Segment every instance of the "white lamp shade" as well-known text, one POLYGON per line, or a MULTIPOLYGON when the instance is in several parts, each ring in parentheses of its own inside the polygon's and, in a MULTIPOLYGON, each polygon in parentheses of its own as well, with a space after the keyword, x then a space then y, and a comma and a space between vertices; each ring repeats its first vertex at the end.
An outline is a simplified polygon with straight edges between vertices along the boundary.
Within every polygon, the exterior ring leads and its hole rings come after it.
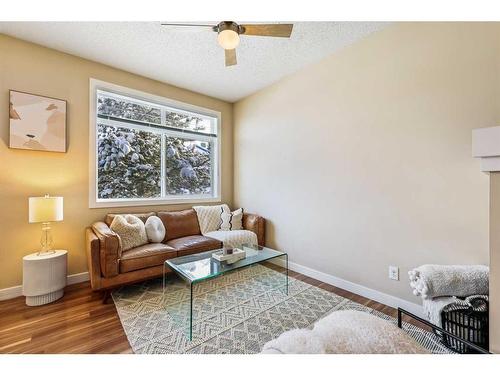
POLYGON ((29 197, 29 222, 31 223, 46 222, 63 221, 63 197, 52 197, 47 196, 43 197, 29 197))

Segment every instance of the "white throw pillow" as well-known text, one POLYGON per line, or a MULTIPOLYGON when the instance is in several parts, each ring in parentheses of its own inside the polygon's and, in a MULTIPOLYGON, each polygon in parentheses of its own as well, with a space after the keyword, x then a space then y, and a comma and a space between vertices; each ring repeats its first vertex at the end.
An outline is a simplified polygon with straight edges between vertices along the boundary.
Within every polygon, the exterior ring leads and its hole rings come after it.
POLYGON ((243 207, 232 212, 228 212, 224 211, 221 212, 220 217, 221 222, 220 229, 222 231, 239 230, 243 230, 243 222, 242 224, 243 216, 243 207))
POLYGON ((201 233, 204 235, 206 233, 218 230, 221 224, 221 212, 230 212, 229 207, 225 204, 220 205, 210 206, 195 206, 192 208, 196 211, 201 233))
POLYGON ((148 240, 153 243, 161 243, 164 239, 166 234, 166 230, 161 219, 156 216, 150 216, 146 221, 145 228, 148 240))
POLYGON ((128 250, 135 247, 143 245, 148 243, 145 226, 141 219, 133 215, 116 215, 113 220, 110 227, 120 237, 122 249, 124 251, 128 250))

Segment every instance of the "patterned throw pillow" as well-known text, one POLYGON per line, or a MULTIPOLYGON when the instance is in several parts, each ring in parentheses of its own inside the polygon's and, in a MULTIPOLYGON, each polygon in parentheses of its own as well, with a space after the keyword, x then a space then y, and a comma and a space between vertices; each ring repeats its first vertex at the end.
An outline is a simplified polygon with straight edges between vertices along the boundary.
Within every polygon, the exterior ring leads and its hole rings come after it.
POLYGON ((230 212, 229 207, 225 204, 220 205, 208 206, 194 206, 193 208, 196 212, 200 228, 201 233, 204 234, 209 232, 216 231, 220 228, 221 220, 220 212, 230 212))
POLYGON ((135 247, 143 245, 148 243, 145 226, 141 219, 133 215, 117 215, 113 220, 110 227, 120 238, 122 249, 124 251, 128 250, 135 247))
POLYGON ((219 230, 223 231, 238 230, 243 230, 242 218, 243 220, 243 207, 232 212, 225 211, 221 211, 220 217, 221 223, 219 230))

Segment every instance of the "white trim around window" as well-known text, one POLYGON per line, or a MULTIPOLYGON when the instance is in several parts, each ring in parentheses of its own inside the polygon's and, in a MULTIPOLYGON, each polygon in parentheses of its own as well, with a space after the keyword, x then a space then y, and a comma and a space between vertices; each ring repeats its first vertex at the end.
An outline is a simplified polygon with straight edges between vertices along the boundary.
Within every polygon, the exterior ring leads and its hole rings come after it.
MULTIPOLYGON (((90 83, 89 116, 89 208, 95 208, 137 206, 158 205, 215 203, 221 201, 221 113, 216 111, 173 100, 148 93, 102 81, 91 78, 90 83), (98 171, 97 148, 97 94, 99 90, 114 94, 126 96, 134 99, 164 106, 180 111, 186 111, 195 114, 215 118, 217 129, 216 146, 211 154, 212 170, 212 192, 211 196, 203 195, 173 195, 156 198, 139 198, 99 199, 97 183, 98 171)), ((202 139, 203 135, 190 134, 188 139, 202 139)), ((162 178, 162 191, 164 190, 165 178, 162 178)), ((164 177, 165 172, 162 164, 162 177, 164 177)), ((176 137, 183 137, 176 133, 176 137)))

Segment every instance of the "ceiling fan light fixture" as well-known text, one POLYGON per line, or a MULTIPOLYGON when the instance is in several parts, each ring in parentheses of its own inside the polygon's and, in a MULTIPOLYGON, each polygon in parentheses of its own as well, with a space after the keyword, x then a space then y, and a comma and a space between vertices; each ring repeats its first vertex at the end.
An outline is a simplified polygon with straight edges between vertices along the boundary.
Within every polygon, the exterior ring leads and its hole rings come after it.
POLYGON ((240 41, 240 39, 239 34, 235 31, 231 29, 227 29, 220 31, 217 38, 219 45, 225 49, 233 49, 237 47, 240 41))
POLYGON ((233 66, 237 64, 236 48, 239 44, 240 40, 240 35, 250 36, 290 38, 294 24, 244 24, 240 25, 233 21, 222 21, 216 25, 204 24, 192 24, 186 23, 182 24, 176 23, 162 23, 163 26, 186 27, 193 27, 202 28, 206 30, 210 30, 218 34, 217 39, 219 44, 225 51, 225 63, 226 67, 233 66))

